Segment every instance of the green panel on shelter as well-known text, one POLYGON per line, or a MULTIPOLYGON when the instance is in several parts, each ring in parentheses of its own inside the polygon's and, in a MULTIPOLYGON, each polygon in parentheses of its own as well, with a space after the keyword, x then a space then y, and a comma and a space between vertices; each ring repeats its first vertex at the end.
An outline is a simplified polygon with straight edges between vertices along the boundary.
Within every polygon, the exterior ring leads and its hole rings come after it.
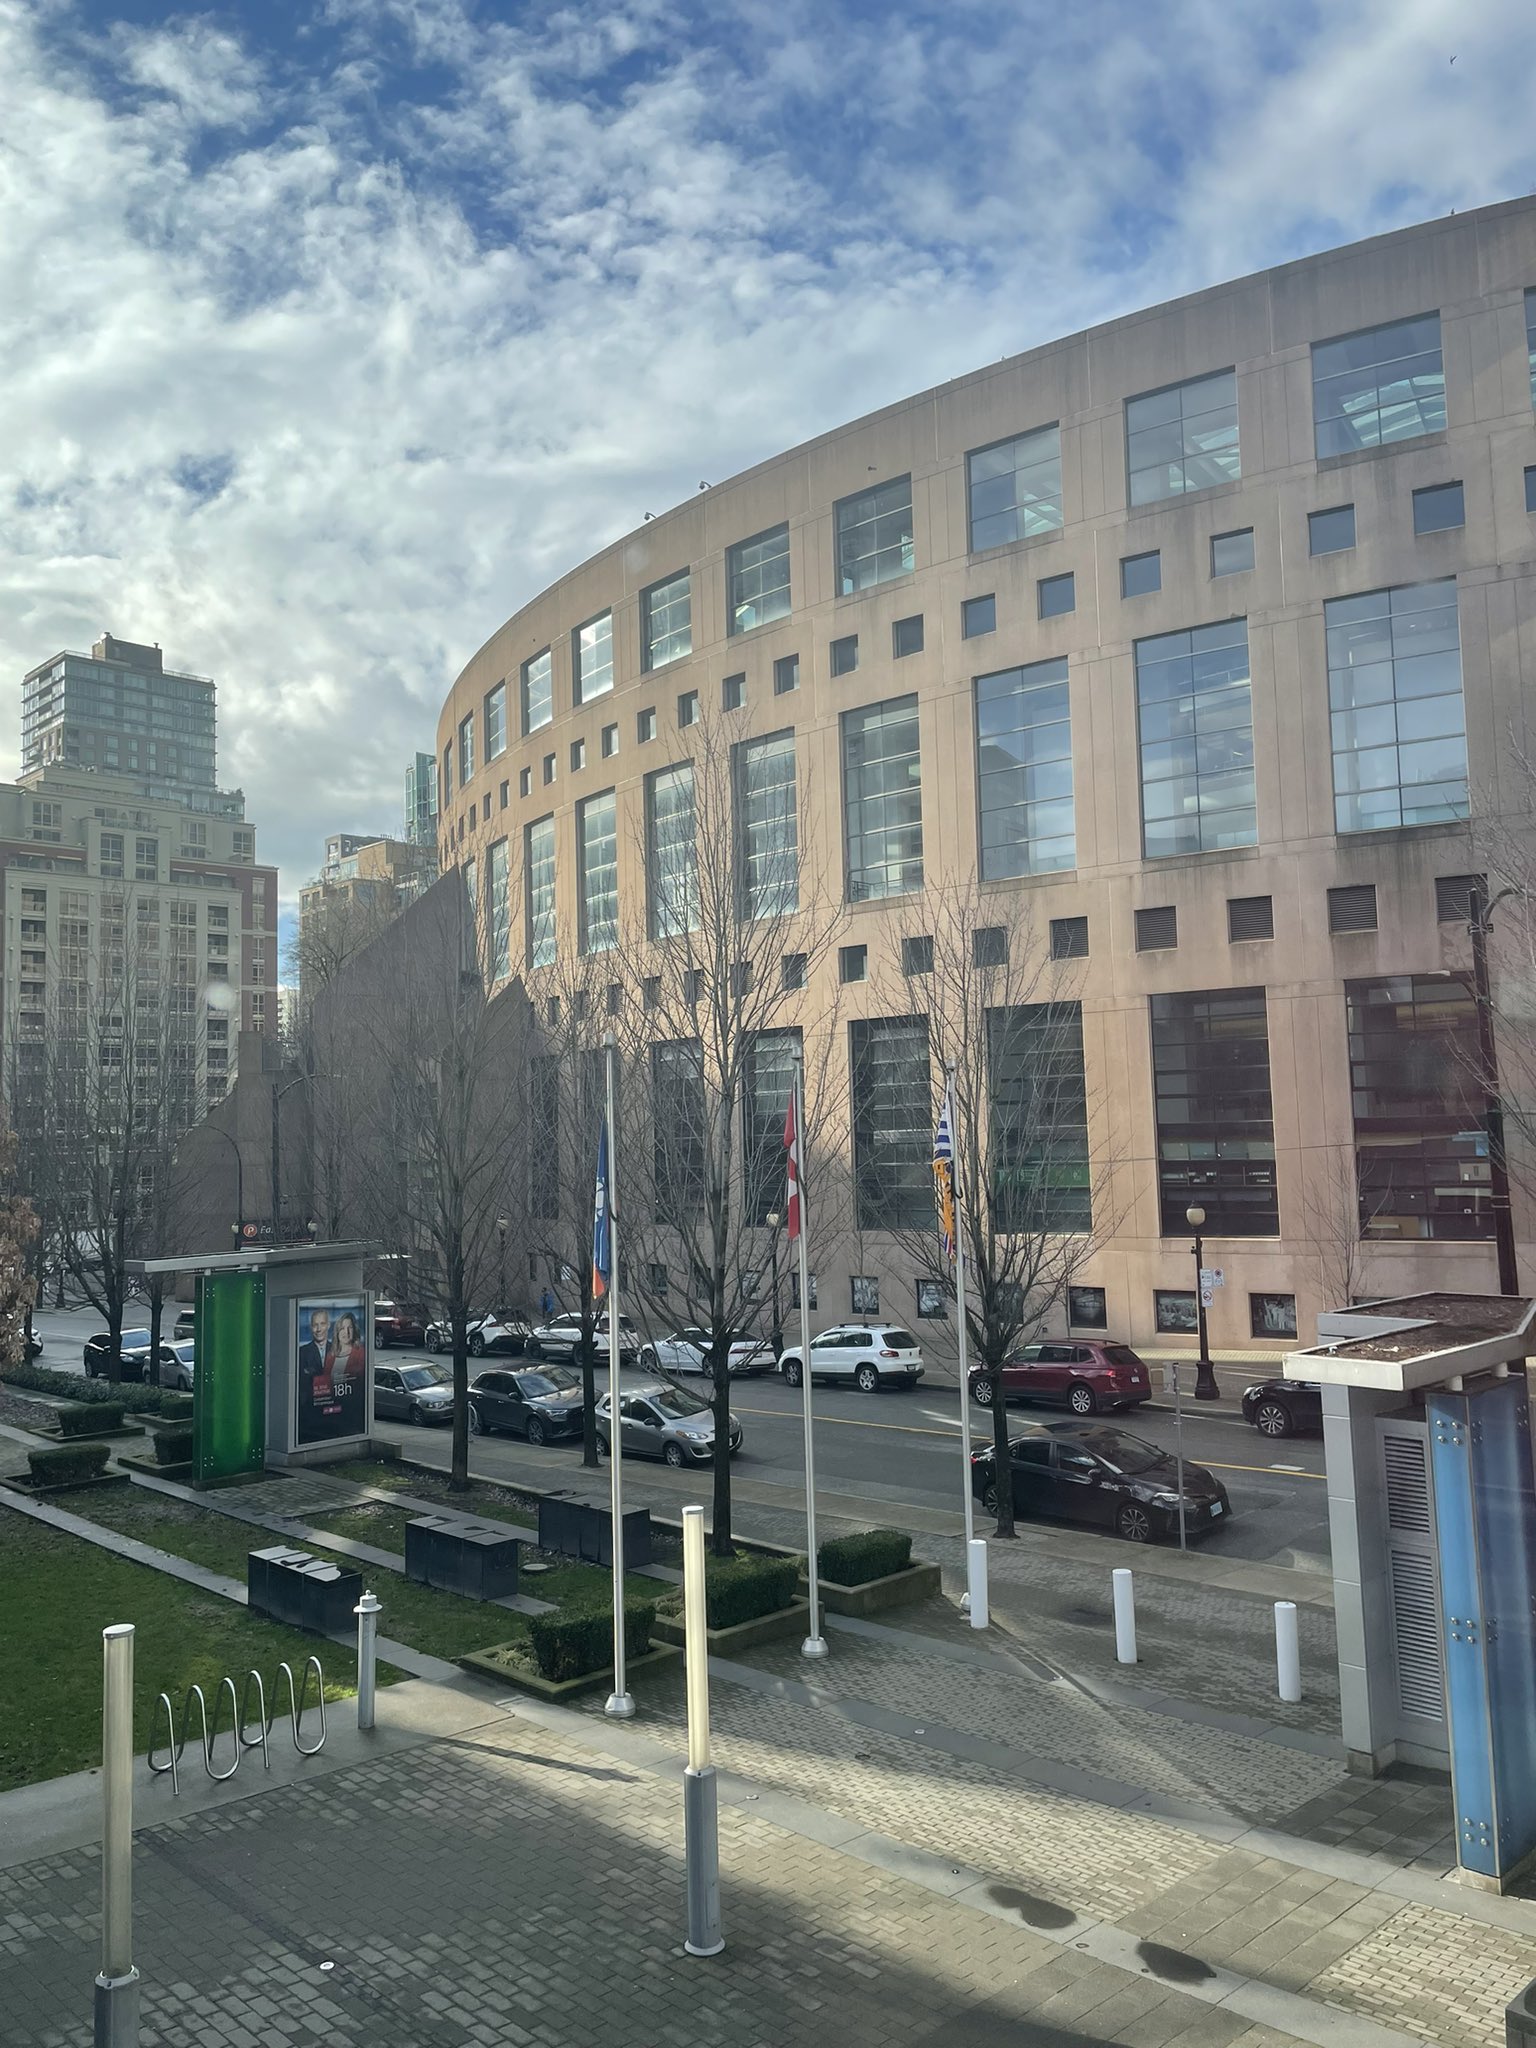
POLYGON ((199 1485, 247 1471, 261 1472, 265 1459, 265 1364, 266 1342, 265 1279, 258 1271, 202 1273, 197 1282, 194 1402, 194 1482, 199 1485))

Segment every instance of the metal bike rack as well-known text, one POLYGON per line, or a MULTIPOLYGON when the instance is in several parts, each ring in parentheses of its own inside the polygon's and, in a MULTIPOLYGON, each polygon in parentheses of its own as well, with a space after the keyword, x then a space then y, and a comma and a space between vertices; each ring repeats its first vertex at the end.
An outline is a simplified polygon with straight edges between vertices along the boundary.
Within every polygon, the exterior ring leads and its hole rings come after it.
POLYGON ((206 1698, 200 1685, 192 1684, 183 1700, 179 1728, 173 1702, 166 1692, 159 1693, 153 1718, 147 1761, 151 1775, 171 1775, 173 1795, 179 1795, 179 1762, 185 1750, 194 1701, 199 1715, 205 1773, 214 1782, 224 1782, 234 1775, 246 1750, 260 1749, 265 1769, 270 1769, 268 1738, 277 1716, 280 1681, 287 1680, 289 1721, 295 1750, 301 1757, 316 1755, 324 1747, 327 1733, 323 1670, 318 1657, 312 1654, 305 1663, 302 1679, 296 1683, 291 1664, 281 1661, 270 1713, 262 1675, 253 1667, 246 1672, 237 1695, 234 1679, 226 1674, 217 1687, 211 1729, 206 1698), (216 1769, 214 1759, 222 1702, 227 1691, 231 1706, 234 1755, 228 1768, 216 1769), (319 1720, 319 1738, 307 1744, 302 1736, 302 1720, 308 1702, 311 1672, 314 1676, 319 1720), (166 1759, 156 1760, 156 1738, 162 1711, 167 1733, 166 1759), (246 1734, 253 1685, 257 1707, 255 1734, 246 1734))

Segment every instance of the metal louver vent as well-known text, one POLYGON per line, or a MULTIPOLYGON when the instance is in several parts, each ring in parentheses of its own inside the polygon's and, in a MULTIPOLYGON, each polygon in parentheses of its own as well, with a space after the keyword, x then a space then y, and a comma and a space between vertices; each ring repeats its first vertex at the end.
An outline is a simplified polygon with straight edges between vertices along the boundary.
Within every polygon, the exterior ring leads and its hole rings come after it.
POLYGON ((1229 941, 1234 943, 1246 941, 1271 939, 1273 935, 1273 898, 1268 895, 1228 899, 1229 941))
POLYGON ((1335 934, 1376 930, 1378 923, 1375 885, 1366 884, 1336 887, 1328 891, 1329 931, 1335 934))
POLYGON ((1399 1701, 1404 1712, 1438 1720, 1445 1716, 1442 1652, 1432 1559, 1426 1555, 1394 1550, 1391 1554, 1391 1583, 1399 1701))
POLYGON ((1135 942, 1137 951, 1168 949, 1177 947, 1177 910, 1173 905, 1139 910, 1135 911, 1135 942))
POLYGON ((1389 1530, 1428 1534, 1431 1528, 1426 1445, 1416 1437, 1384 1436, 1382 1447, 1386 1484, 1387 1517, 1389 1530))

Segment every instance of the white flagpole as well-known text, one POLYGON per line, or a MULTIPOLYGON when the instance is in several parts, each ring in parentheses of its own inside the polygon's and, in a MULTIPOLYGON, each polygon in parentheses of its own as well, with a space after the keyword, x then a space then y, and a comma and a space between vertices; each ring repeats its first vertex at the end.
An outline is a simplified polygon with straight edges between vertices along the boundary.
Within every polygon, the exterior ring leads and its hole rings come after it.
POLYGON ((798 1215, 797 1245, 800 1307, 800 1351, 801 1355, 809 1598, 809 1632, 802 1645, 802 1656, 811 1659, 826 1658, 829 1649, 820 1628, 820 1614, 816 1520, 809 1291, 807 1247, 807 1208, 804 1179, 805 1144, 804 1123, 803 1049, 797 1045, 792 1051, 795 1125, 795 1168, 798 1215))
POLYGON ((950 1114, 950 1189, 953 1218, 957 1311, 957 1333, 962 1460, 963 1502, 967 1573, 967 1589, 961 1605, 972 1617, 973 1626, 984 1626, 987 1610, 985 1583, 984 1547, 976 1544, 971 1473, 972 1444, 971 1440, 964 1232, 960 1195, 957 1120, 954 1103, 955 1065, 951 1063, 946 1066, 945 1106, 950 1114))
POLYGON ((611 1499, 614 1671, 614 1688, 605 1704, 605 1713, 618 1719, 635 1715, 634 1701, 627 1689, 624 1601, 625 1594, 620 1389, 619 1246, 616 1212, 617 1153, 615 1112, 617 1051, 614 1034, 609 1030, 604 1040, 608 1158, 608 1180, 605 1196, 608 1210, 609 1270, 607 1287, 610 1416, 609 1455, 611 1499))

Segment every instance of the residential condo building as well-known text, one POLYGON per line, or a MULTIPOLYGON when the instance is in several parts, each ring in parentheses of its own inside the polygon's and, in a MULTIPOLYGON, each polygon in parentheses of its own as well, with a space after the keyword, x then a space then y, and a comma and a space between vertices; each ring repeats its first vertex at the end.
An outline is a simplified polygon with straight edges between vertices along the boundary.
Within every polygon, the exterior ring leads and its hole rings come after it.
POLYGON ((24 775, 49 765, 123 776, 142 784, 158 798, 208 806, 223 800, 216 788, 216 686, 209 678, 165 670, 160 647, 121 640, 108 633, 95 643, 89 655, 62 651, 29 672, 23 680, 22 763, 24 775))

